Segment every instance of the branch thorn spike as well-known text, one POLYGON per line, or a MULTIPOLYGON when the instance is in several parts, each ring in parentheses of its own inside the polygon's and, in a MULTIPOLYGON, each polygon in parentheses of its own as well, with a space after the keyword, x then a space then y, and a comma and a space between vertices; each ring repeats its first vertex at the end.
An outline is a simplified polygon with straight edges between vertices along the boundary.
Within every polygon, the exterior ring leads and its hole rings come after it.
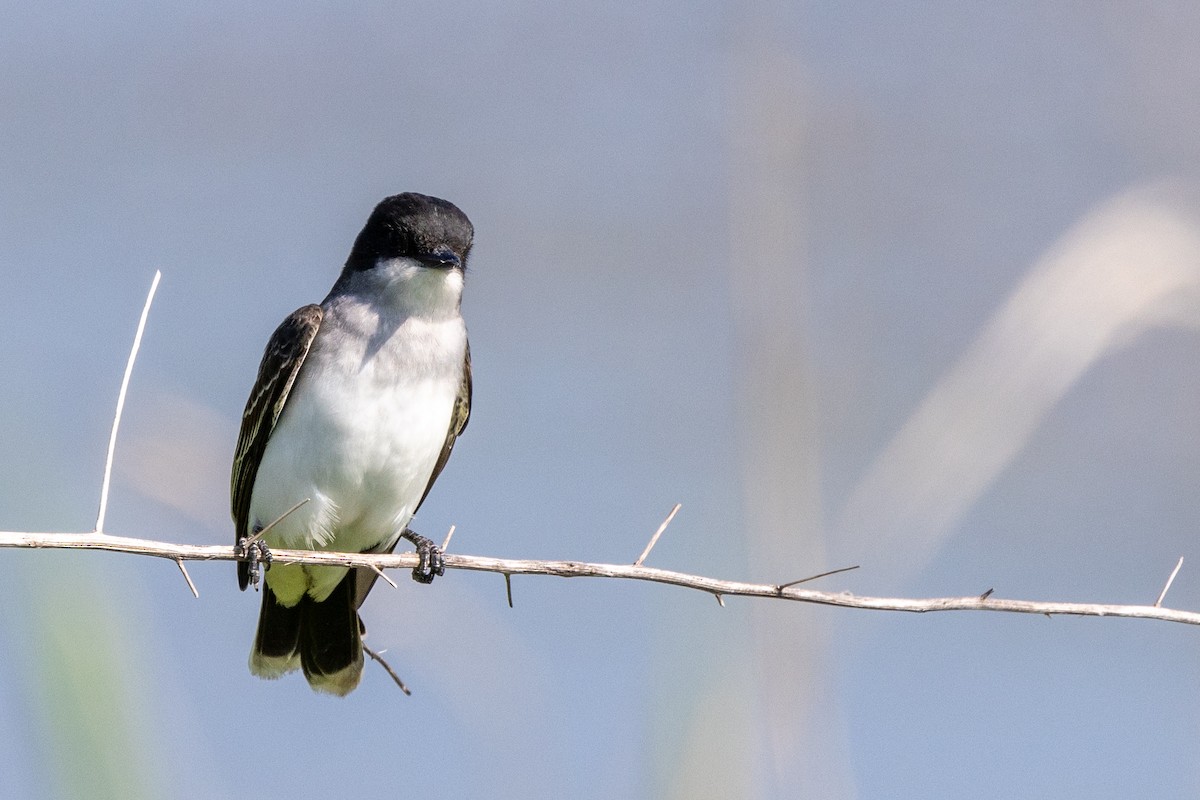
POLYGON ((676 503, 673 508, 650 539, 642 553, 634 563, 634 566, 640 567, 648 556, 662 534, 681 508, 681 503, 676 503))

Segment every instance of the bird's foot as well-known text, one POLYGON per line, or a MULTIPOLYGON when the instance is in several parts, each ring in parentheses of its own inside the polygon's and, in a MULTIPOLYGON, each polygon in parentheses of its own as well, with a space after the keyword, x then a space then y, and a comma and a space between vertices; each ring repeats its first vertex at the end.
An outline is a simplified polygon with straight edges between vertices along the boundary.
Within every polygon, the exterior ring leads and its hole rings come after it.
POLYGON ((406 539, 414 545, 419 558, 419 564, 413 569, 412 576, 415 581, 425 584, 431 583, 435 577, 444 575, 445 568, 442 550, 429 539, 414 532, 407 528, 402 534, 402 538, 406 539))
POLYGON ((260 578, 260 564, 264 571, 269 571, 272 561, 272 555, 264 540, 252 537, 242 537, 235 546, 234 550, 238 559, 245 561, 249 564, 249 574, 250 584, 257 590, 260 578))

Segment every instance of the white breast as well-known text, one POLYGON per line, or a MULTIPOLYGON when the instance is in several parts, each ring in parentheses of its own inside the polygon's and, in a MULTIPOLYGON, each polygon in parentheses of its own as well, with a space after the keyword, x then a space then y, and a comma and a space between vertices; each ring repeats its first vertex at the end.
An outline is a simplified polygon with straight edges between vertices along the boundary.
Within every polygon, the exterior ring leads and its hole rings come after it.
MULTIPOLYGON (((253 524, 267 525, 303 499, 310 501, 272 528, 265 538, 269 546, 338 550, 355 552, 391 546, 409 522, 426 487, 447 435, 465 358, 466 330, 459 315, 437 320, 401 315, 389 319, 358 303, 328 304, 325 318, 262 459, 254 485, 250 513, 253 524)), ((267 575, 284 604, 306 592, 320 599, 339 581, 344 570, 317 570, 287 570, 289 575, 267 575)))

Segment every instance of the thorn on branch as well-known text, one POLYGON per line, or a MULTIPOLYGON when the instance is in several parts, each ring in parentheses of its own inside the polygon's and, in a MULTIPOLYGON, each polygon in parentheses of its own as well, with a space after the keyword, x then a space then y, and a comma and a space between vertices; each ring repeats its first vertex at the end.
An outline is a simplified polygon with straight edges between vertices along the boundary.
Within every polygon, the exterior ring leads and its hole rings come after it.
POLYGON ((96 534, 103 535, 115 447, 131 374, 141 343, 152 302, 161 278, 161 271, 156 270, 141 314, 120 387, 106 457, 102 481, 101 493, 95 530, 96 534))
POLYGON ((859 569, 859 565, 855 565, 847 567, 839 568, 782 584, 777 585, 777 594, 782 597, 784 590, 791 587, 821 578, 854 570, 859 569))
POLYGON ((718 593, 713 593, 719 605, 723 608, 725 607, 725 603, 722 594, 718 593))
POLYGON ((980 595, 979 598, 980 601, 985 601, 994 593, 994 588, 989 588, 980 595))
POLYGON ((655 545, 662 534, 681 508, 681 503, 676 503, 672 510, 667 516, 653 535, 642 553, 634 563, 634 566, 641 566, 655 545))
POLYGON ((1181 556, 1154 604, 1155 607, 1160 607, 1168 591, 1180 570, 1185 559, 1181 556))
POLYGON ((443 543, 440 548, 443 553, 447 552, 449 544, 455 532, 456 526, 452 524, 443 543))
POLYGON ((511 581, 511 574, 506 572, 503 574, 505 579, 506 585, 507 600, 509 608, 513 608, 513 603, 511 581))
POLYGON ((373 564, 369 566, 377 575, 394 589, 398 589, 397 584, 388 576, 385 573, 381 568, 373 564))
POLYGON ((187 583, 188 586, 195 598, 199 597, 198 591, 187 570, 182 559, 183 558, 176 558, 175 561, 187 583))
POLYGON ((269 531, 287 517, 304 505, 310 502, 310 498, 305 498, 294 505, 274 520, 249 537, 246 538, 244 544, 247 546, 255 544, 269 531))

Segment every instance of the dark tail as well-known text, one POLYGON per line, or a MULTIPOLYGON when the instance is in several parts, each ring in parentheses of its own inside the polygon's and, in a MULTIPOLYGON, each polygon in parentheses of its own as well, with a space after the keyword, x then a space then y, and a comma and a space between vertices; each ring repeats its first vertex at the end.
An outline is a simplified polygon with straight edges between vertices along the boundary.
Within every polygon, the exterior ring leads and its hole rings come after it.
POLYGON ((355 602, 355 570, 349 570, 325 601, 316 602, 307 597, 300 605, 302 610, 299 648, 302 668, 311 687, 316 690, 344 696, 356 688, 361 678, 364 663, 360 623, 355 602))
POLYGON ((363 668, 361 626, 355 606, 355 570, 350 570, 325 600, 318 602, 306 596, 295 607, 287 608, 279 604, 269 586, 263 586, 263 602, 254 646, 250 660, 250 672, 265 678, 277 678, 300 667, 313 690, 344 696, 358 686, 363 668))

